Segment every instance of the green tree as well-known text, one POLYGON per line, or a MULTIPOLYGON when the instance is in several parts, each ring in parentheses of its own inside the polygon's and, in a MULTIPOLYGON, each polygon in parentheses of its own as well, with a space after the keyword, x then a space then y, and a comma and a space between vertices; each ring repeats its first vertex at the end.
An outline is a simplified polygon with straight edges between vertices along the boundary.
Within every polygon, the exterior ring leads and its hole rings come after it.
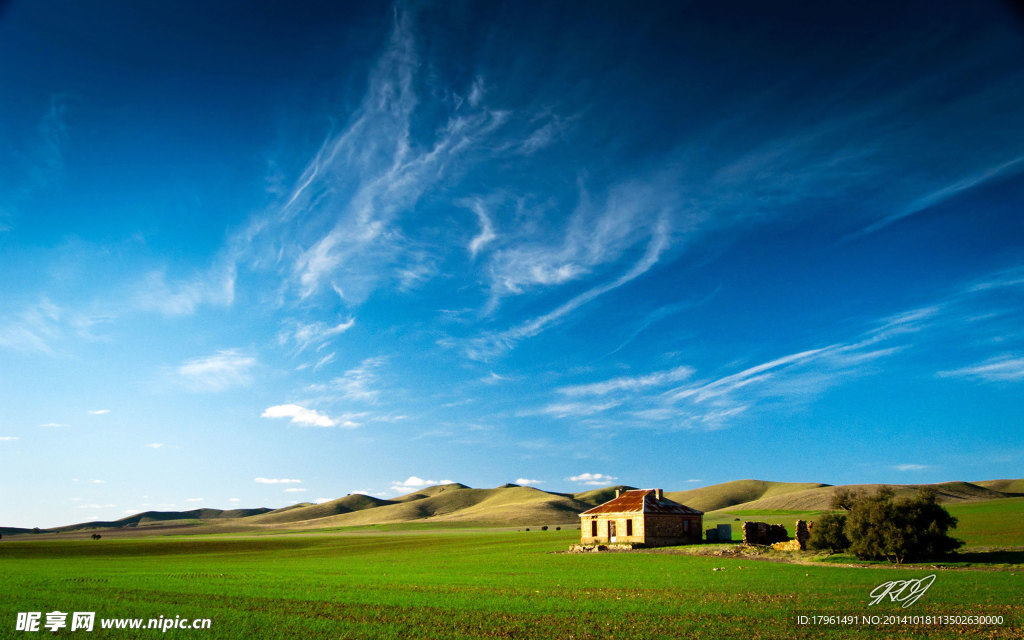
POLYGON ((831 553, 837 553, 850 547, 850 541, 844 533, 847 517, 843 514, 832 513, 823 515, 816 521, 811 529, 807 545, 812 549, 829 551, 831 553))
POLYGON ((938 504, 934 490, 923 489, 913 498, 897 499, 892 489, 883 486, 875 495, 857 498, 850 508, 844 532, 851 542, 850 549, 859 559, 885 559, 899 564, 909 560, 917 560, 947 553, 961 546, 962 542, 947 535, 948 530, 956 526, 957 520, 938 504))

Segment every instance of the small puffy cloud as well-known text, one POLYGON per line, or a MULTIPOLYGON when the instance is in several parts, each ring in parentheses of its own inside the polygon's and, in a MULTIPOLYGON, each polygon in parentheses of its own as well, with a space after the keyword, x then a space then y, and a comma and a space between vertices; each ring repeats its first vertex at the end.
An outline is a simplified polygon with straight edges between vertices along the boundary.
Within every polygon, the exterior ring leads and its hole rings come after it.
POLYGON ((599 486, 607 484, 618 479, 617 477, 599 473, 585 473, 574 476, 568 478, 569 481, 587 485, 599 486))
POLYGON ((164 443, 161 443, 157 442, 155 443, 150 443, 145 445, 146 447, 155 449, 159 449, 168 446, 164 443))
POLYGON ((931 467, 928 465, 917 464, 907 463, 895 465, 892 468, 896 470, 904 472, 907 471, 919 471, 928 469, 931 467))
POLYGON ((258 365, 257 359, 234 350, 222 350, 213 355, 191 359, 180 366, 174 371, 186 389, 197 392, 219 392, 233 387, 244 386, 251 382, 250 371, 258 365))
POLYGON ((269 407, 260 416, 264 418, 290 418, 290 423, 302 426, 333 427, 353 428, 360 425, 350 420, 336 420, 323 413, 294 404, 286 404, 269 407))
POLYGON ((515 484, 527 486, 530 485, 542 484, 544 481, 533 479, 521 478, 517 478, 514 482, 515 484))
POLYGON ((698 483, 703 481, 702 479, 692 478, 694 479, 689 479, 685 481, 688 483, 698 483))
POLYGON ((18 437, 12 436, 0 436, 0 441, 15 441, 19 439, 18 437))
POLYGON ((41 427, 56 428, 63 427, 67 427, 68 425, 63 423, 49 422, 38 425, 41 427))
POLYGON ((187 498, 186 497, 185 502, 192 502, 192 503, 205 501, 204 500, 204 498, 200 497, 196 497, 192 498, 187 498))
POLYGON ((81 504, 76 506, 76 508, 83 509, 97 509, 112 508, 117 506, 114 504, 107 504, 103 505, 99 504, 81 504))
POLYGON ((452 480, 439 480, 441 481, 423 479, 415 476, 411 476, 404 481, 393 481, 392 486, 393 491, 401 493, 409 492, 428 487, 446 484, 451 484, 452 480))
POLYGON ((240 502, 240 498, 234 497, 233 498, 229 498, 229 502, 235 503, 240 502))
POLYGON ((301 484, 303 480, 297 479, 269 478, 262 477, 254 478, 254 482, 262 484, 301 484))
POLYGON ((94 484, 105 484, 106 482, 105 480, 99 479, 93 479, 91 482, 94 484))
POLYGON ((318 498, 312 502, 316 504, 321 504, 332 501, 334 499, 330 498, 318 498))
POLYGON ((92 415, 103 415, 108 414, 112 411, 108 409, 101 409, 97 410, 88 410, 88 413, 92 415))
POLYGON ((306 488, 290 487, 292 488, 287 488, 283 491, 291 493, 302 492, 306 492, 307 490, 306 488))

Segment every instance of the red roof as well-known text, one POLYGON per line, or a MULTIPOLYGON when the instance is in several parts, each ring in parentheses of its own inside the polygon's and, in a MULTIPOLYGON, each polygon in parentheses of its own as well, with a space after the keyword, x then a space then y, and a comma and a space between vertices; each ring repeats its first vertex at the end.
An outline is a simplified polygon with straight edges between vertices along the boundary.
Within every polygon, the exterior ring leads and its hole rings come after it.
POLYGON ((612 500, 585 511, 582 515, 614 513, 674 514, 679 515, 702 515, 703 512, 673 501, 662 496, 660 501, 657 497, 657 491, 652 489, 626 491, 612 500))

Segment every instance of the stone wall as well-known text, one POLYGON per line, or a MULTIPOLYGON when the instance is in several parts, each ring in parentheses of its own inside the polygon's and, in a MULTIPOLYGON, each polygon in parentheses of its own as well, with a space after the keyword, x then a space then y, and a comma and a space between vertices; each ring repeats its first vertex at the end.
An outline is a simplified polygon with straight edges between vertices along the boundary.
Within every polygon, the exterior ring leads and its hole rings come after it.
POLYGON ((632 544, 648 546, 668 546, 700 543, 702 536, 702 515, 687 516, 660 514, 620 513, 618 514, 600 514, 581 517, 581 545, 609 544, 632 544), (609 538, 609 522, 615 522, 616 536, 614 543, 609 538), (597 522, 597 535, 593 535, 592 522, 597 522), (628 528, 627 521, 631 521, 632 535, 627 535, 628 528))
POLYGON ((770 545, 777 542, 784 542, 789 540, 789 536, 787 531, 783 525, 774 525, 762 522, 756 522, 746 521, 742 523, 743 541, 744 545, 770 545))

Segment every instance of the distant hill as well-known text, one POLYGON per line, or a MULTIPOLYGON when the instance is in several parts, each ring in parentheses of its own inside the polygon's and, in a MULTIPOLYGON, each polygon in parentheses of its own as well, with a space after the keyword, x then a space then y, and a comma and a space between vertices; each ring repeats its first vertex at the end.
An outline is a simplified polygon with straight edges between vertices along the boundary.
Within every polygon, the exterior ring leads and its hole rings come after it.
MULTIPOLYGON (((432 523, 458 523, 494 526, 577 525, 579 513, 614 498, 616 490, 630 490, 634 487, 623 485, 604 487, 576 493, 557 493, 509 483, 493 489, 475 489, 459 483, 431 486, 390 500, 355 493, 319 505, 305 502, 278 509, 199 509, 177 512, 148 511, 113 521, 96 521, 49 529, 41 532, 63 534, 102 530, 119 535, 133 535, 171 531, 185 533, 311 529, 417 522, 432 523)), ((873 492, 883 485, 858 485, 834 486, 818 483, 788 483, 746 479, 691 490, 665 492, 670 499, 706 512, 721 510, 727 512, 751 510, 829 510, 833 493, 842 488, 873 492)), ((1024 495, 1024 479, 974 482, 950 482, 932 485, 889 485, 900 495, 912 495, 920 486, 929 486, 937 491, 941 503, 973 502, 1024 495)), ((30 529, 0 528, 0 534, 15 536, 32 533, 30 529)))
POLYGON ((835 492, 841 489, 847 489, 869 493, 873 493, 883 486, 891 487, 898 496, 909 496, 915 494, 919 488, 925 486, 935 489, 940 503, 949 503, 1007 498, 1007 494, 972 483, 962 482, 949 482, 929 485, 885 485, 877 484, 834 486, 822 486, 799 491, 792 491, 774 495, 768 495, 755 500, 730 506, 726 511, 752 510, 831 510, 831 499, 835 492))
POLYGON ((528 487, 516 486, 492 489, 474 489, 461 485, 452 484, 401 497, 379 507, 291 523, 298 528, 315 528, 399 523, 415 521, 458 522, 497 525, 578 524, 577 514, 591 506, 566 497, 528 487))
POLYGON ((666 492, 665 495, 676 502, 707 512, 726 508, 762 499, 830 486, 820 483, 788 483, 746 479, 683 491, 666 492))
POLYGON ((147 511, 114 521, 95 521, 47 529, 46 532, 62 532, 77 531, 89 529, 140 527, 157 524, 172 524, 176 522, 239 519, 250 517, 269 512, 268 508, 222 510, 216 509, 203 508, 188 511, 176 512, 147 511))
POLYGON ((430 487, 392 499, 391 502, 408 502, 418 500, 435 496, 446 491, 450 491, 460 489, 469 489, 469 487, 460 483, 448 483, 450 484, 439 485, 430 487))
POLYGON ((1024 496, 1024 479, 1000 479, 998 480, 991 480, 974 482, 973 484, 1014 496, 1024 496))
POLYGON ((616 491, 622 491, 635 490, 636 487, 621 485, 606 487, 573 494, 565 494, 580 502, 593 506, 599 505, 609 501, 615 498, 616 491))
POLYGON ((271 511, 246 518, 244 522, 255 524, 272 524, 296 522, 321 518, 394 504, 395 502, 360 494, 351 494, 342 498, 319 504, 304 503, 271 511))

